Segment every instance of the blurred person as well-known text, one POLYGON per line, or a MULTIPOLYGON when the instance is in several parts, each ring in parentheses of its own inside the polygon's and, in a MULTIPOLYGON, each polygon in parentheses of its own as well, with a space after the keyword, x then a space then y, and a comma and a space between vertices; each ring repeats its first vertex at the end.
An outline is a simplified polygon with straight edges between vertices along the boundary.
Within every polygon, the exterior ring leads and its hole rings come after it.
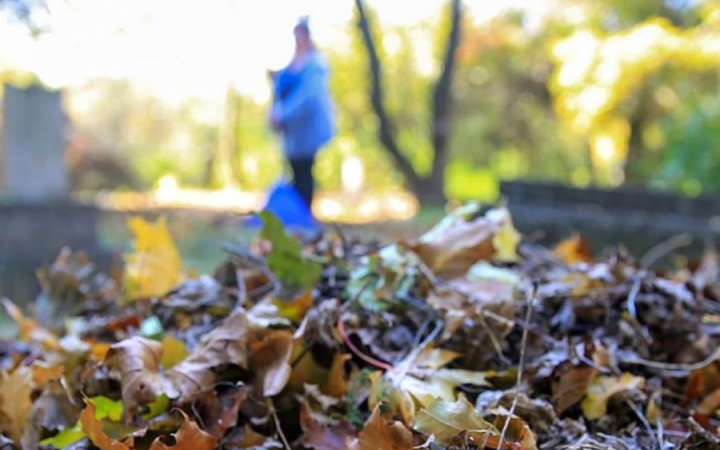
POLYGON ((269 72, 273 85, 273 100, 270 116, 270 123, 273 129, 281 134, 284 153, 291 167, 293 176, 293 185, 311 212, 315 186, 313 168, 318 151, 328 143, 335 134, 334 110, 328 86, 329 70, 325 59, 313 42, 307 17, 302 17, 294 28, 295 50, 293 57, 288 66, 276 72, 269 72))

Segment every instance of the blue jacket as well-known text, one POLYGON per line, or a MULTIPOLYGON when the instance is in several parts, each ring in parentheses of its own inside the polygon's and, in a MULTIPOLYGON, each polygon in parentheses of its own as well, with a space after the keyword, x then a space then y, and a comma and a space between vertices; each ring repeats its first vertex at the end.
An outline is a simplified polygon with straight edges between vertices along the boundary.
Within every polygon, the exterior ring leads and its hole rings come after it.
POLYGON ((320 53, 313 50, 301 68, 294 71, 288 67, 278 72, 274 78, 274 96, 271 114, 280 122, 285 154, 291 160, 313 157, 335 134, 334 110, 328 87, 328 67, 320 53))

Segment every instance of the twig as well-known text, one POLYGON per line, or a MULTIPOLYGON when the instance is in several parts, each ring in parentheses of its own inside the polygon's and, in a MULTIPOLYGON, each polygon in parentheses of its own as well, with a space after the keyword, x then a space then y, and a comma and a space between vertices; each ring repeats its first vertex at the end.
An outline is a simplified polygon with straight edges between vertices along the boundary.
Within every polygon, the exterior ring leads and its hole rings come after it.
POLYGON ((687 233, 680 233, 682 234, 675 235, 655 245, 646 252, 640 260, 640 266, 647 269, 649 268, 659 260, 676 249, 690 245, 693 239, 691 235, 687 233))
POLYGON ((621 362, 628 364, 634 364, 641 365, 655 369, 669 371, 686 372, 690 372, 701 369, 714 362, 720 359, 720 348, 719 348, 705 359, 698 362, 685 364, 669 363, 658 362, 641 358, 628 359, 626 358, 621 358, 621 362))
MULTIPOLYGON (((517 376, 514 397, 510 408, 502 429, 497 448, 501 448, 512 417, 517 406, 525 363, 525 357, 529 332, 529 329, 526 325, 523 330, 521 341, 520 355, 518 365, 517 376)), ((527 308, 525 318, 525 323, 529 324, 531 320, 536 296, 537 287, 533 284, 531 289, 528 294, 527 303, 527 308)))
POLYGON ((238 293, 237 294, 237 306, 242 305, 248 297, 247 288, 243 274, 241 269, 236 268, 235 274, 236 276, 238 293))
POLYGON ((635 414, 645 427, 649 435, 655 442, 659 449, 662 450, 658 441, 654 433, 651 425, 649 421, 640 408, 633 400, 625 398, 625 403, 632 409, 635 414))
MULTIPOLYGON (((657 433, 658 447, 662 450, 664 447, 664 427, 662 422, 662 418, 660 414, 657 414, 655 422, 656 422, 657 433)), ((656 392, 651 398, 651 401, 654 401, 656 405, 660 408, 662 400, 661 396, 662 394, 656 392)))
POLYGON ((413 362, 428 345, 435 339, 442 329, 443 325, 441 321, 437 321, 435 327, 427 337, 415 348, 411 351, 405 360, 405 363, 398 374, 394 376, 394 380, 396 387, 402 381, 411 367, 413 362))
POLYGON ((280 421, 273 403, 271 398, 267 397, 266 402, 267 406, 272 416, 276 426, 277 432, 281 439, 286 450, 291 450, 291 446, 290 446, 284 433, 282 429, 280 421))
POLYGON ((638 275, 633 284, 630 292, 627 298, 627 308, 630 314, 633 319, 637 319, 637 310, 635 301, 641 287, 643 279, 643 275, 638 275))

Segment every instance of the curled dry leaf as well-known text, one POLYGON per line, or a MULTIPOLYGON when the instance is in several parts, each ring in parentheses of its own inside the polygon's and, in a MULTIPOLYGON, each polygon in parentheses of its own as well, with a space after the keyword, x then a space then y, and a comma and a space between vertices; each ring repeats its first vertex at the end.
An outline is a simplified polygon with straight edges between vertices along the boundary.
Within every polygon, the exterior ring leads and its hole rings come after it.
POLYGON ((204 414, 200 415, 201 423, 207 424, 205 430, 213 436, 219 438, 229 429, 236 426, 241 403, 247 398, 248 390, 247 386, 238 385, 218 395, 215 391, 209 391, 198 399, 198 410, 202 410, 204 414))
POLYGON ((380 412, 382 405, 378 404, 374 409, 370 417, 364 425, 357 438, 352 440, 349 446, 349 450, 410 450, 414 448, 412 433, 401 422, 395 421, 387 421, 380 412))
POLYGON ((82 429, 90 441, 101 450, 133 450, 132 438, 127 443, 112 439, 103 431, 101 422, 96 417, 96 406, 89 401, 81 413, 79 419, 82 429))
POLYGON ((323 424, 314 419, 311 415, 307 406, 302 405, 300 412, 300 420, 303 431, 303 445, 318 450, 336 450, 346 448, 348 440, 354 436, 355 429, 349 423, 344 420, 340 420, 335 423, 327 424, 323 424))
POLYGON ((262 396, 269 397, 277 395, 284 389, 287 384, 291 374, 292 368, 289 362, 292 355, 293 347, 293 338, 291 333, 284 331, 278 331, 267 336, 261 341, 250 344, 250 365, 256 372, 257 377, 256 386, 262 396))
POLYGON ((117 343, 112 346, 107 356, 108 365, 117 369, 121 375, 122 395, 126 420, 136 411, 138 406, 152 402, 162 393, 167 393, 169 398, 176 398, 178 393, 174 386, 160 372, 160 366, 162 354, 162 347, 160 343, 139 336, 135 336, 117 343))
POLYGON ((492 239, 497 229, 497 225, 481 217, 469 222, 457 222, 443 233, 429 240, 422 241, 410 247, 432 271, 436 276, 449 279, 455 278, 463 275, 477 262, 483 260, 489 260, 495 253, 492 239))
POLYGON ((511 217, 506 207, 498 207, 490 210, 483 216, 470 220, 464 220, 458 217, 447 223, 442 223, 421 237, 420 241, 410 247, 431 270, 436 276, 448 279, 456 278, 466 274, 471 267, 478 262, 495 258, 504 261, 515 261, 517 257, 517 246, 520 240, 520 236, 513 226, 511 217))
POLYGON ((0 431, 6 434, 16 442, 20 442, 25 427, 29 419, 32 407, 31 396, 31 386, 32 372, 30 368, 25 366, 20 366, 11 371, 4 371, 0 372, 0 431))
POLYGON ((627 390, 642 388, 645 380, 641 377, 634 376, 630 373, 624 373, 619 377, 601 376, 597 377, 589 387, 587 391, 587 395, 581 405, 585 417, 592 420, 598 419, 602 417, 606 414, 608 401, 614 395, 627 390))
POLYGON ((203 343, 181 362, 164 373, 160 372, 163 348, 161 343, 137 336, 125 340, 113 345, 108 355, 108 364, 121 372, 122 395, 125 408, 125 419, 129 420, 129 414, 134 414, 138 406, 152 402, 162 393, 182 403, 189 401, 200 392, 213 384, 216 378, 213 368, 226 364, 235 364, 247 368, 246 342, 247 320, 243 310, 237 310, 226 318, 220 326, 207 335, 203 343))
POLYGON ((195 422, 191 421, 185 413, 181 411, 183 418, 183 422, 177 432, 173 434, 175 441, 175 445, 168 445, 162 442, 160 438, 156 438, 151 445, 150 450, 214 450, 217 445, 217 439, 201 429, 195 422))

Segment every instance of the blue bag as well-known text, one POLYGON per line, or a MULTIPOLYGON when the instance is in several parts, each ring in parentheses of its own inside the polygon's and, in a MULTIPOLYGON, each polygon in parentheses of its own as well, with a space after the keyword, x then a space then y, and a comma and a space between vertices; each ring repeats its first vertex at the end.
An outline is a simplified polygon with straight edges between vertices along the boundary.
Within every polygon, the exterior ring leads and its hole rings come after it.
MULTIPOLYGON (((265 205, 262 210, 271 212, 280 220, 287 229, 296 230, 315 231, 321 229, 320 225, 293 185, 285 181, 280 181, 273 186, 270 191, 265 205)), ((253 226, 259 226, 263 223, 259 217, 254 216, 249 219, 248 225, 253 226)))

